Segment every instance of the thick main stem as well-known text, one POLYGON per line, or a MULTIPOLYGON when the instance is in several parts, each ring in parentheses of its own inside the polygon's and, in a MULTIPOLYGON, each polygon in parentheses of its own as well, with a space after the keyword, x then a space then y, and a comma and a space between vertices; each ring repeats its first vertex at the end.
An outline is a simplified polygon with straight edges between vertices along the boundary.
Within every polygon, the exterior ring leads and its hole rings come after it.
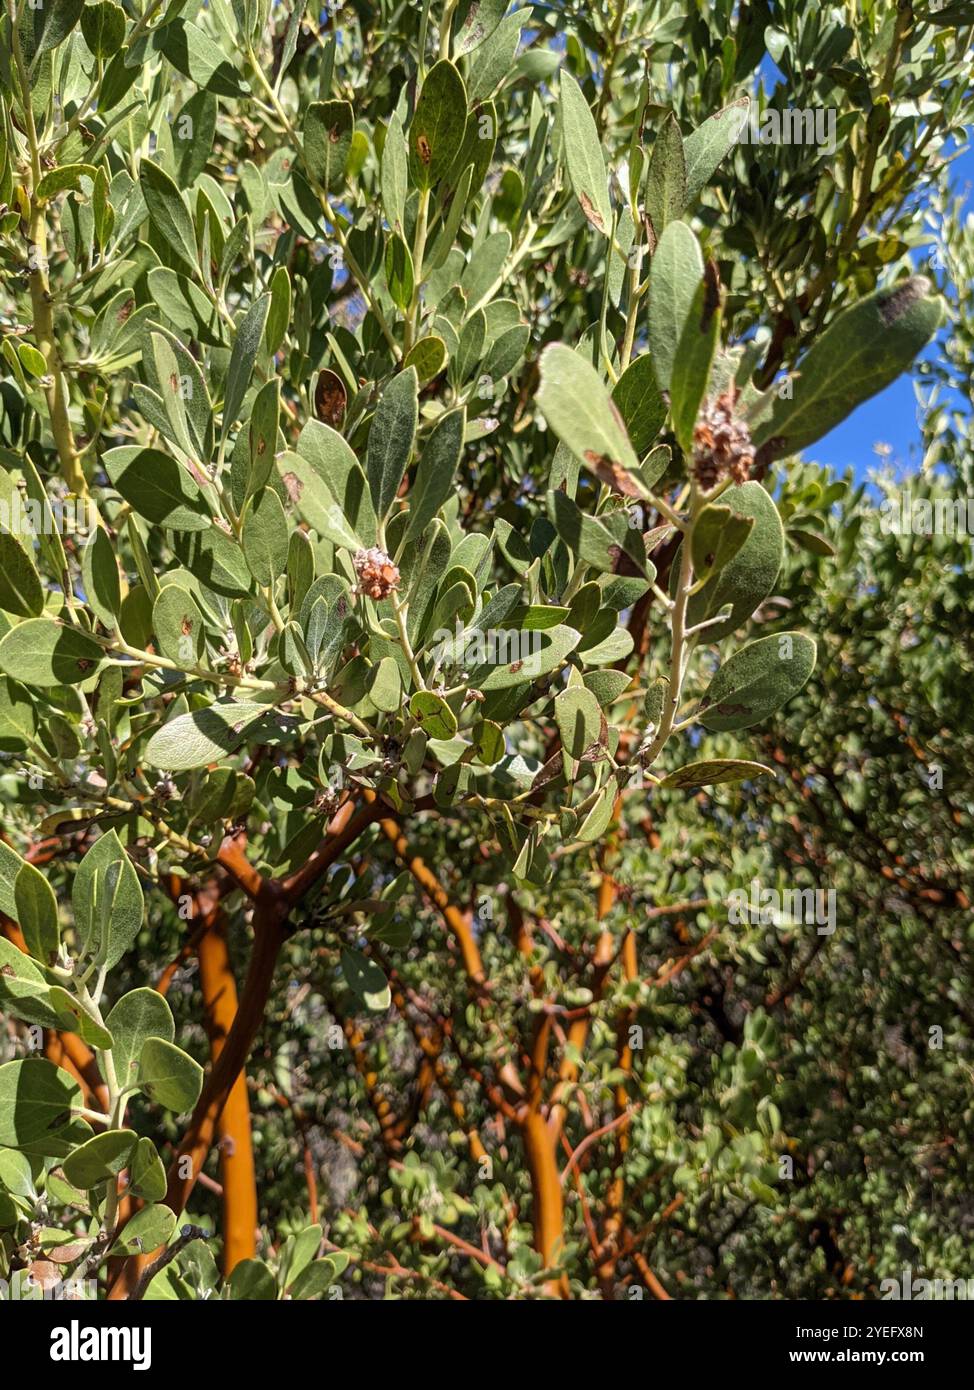
MULTIPOLYGON (((170 1166, 165 1201, 178 1216, 184 1209, 216 1137, 218 1123, 236 1080, 249 1055, 266 1008, 280 951, 285 939, 287 916, 338 856, 360 835, 375 815, 372 805, 351 816, 352 802, 333 820, 330 834, 302 870, 284 883, 261 879, 256 895, 254 919, 254 944, 244 986, 230 1031, 200 1096, 185 1135, 170 1166)), ((157 1252, 148 1252, 129 1261, 107 1296, 112 1300, 125 1299, 131 1284, 129 1275, 132 1267, 140 1277, 157 1252)))
MULTIPOLYGON (((551 1027, 551 1015, 545 1015, 537 1022, 531 1052, 531 1070, 529 1078, 527 1102, 518 1118, 532 1186, 532 1218, 535 1248, 546 1268, 555 1268, 563 1257, 564 1237, 564 1211, 563 1194, 555 1147, 542 1111, 543 1083, 546 1069, 551 1027)), ((563 1274, 547 1281, 544 1291, 553 1298, 566 1298, 569 1294, 567 1277, 563 1274)))
MULTIPOLYGON (((239 1261, 255 1257, 258 1208, 246 1073, 242 1067, 231 1087, 219 1121, 221 1183, 223 1190, 223 1271, 228 1276, 239 1261)), ((237 988, 229 956, 226 927, 222 913, 217 909, 210 925, 200 939, 198 950, 200 981, 213 1060, 217 1062, 226 1044, 238 1011, 237 988)))

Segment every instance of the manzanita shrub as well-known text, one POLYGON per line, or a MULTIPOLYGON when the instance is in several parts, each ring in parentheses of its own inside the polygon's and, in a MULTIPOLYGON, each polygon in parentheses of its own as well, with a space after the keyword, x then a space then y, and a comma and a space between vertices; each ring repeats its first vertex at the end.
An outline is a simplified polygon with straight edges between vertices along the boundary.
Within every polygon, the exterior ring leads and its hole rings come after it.
MULTIPOLYGON (((829 493, 775 492, 780 468, 912 365, 942 323, 942 302, 910 260, 921 235, 909 199, 971 111, 966 6, 641 3, 509 6, 505 0, 309 7, 244 0, 122 6, 111 0, 8 0, 0 49, 0 212, 4 381, 0 398, 0 791, 0 1005, 9 1025, 0 1077, 0 1262, 7 1280, 79 1280, 87 1296, 193 1298, 222 1287, 201 1231, 221 1229, 225 1297, 461 1296, 456 1261, 484 1297, 608 1296, 622 1277, 659 1289, 627 1224, 626 1145, 661 1165, 677 1139, 662 1123, 630 1131, 634 1025, 677 968, 644 979, 635 910, 608 920, 613 885, 600 871, 634 801, 673 823, 703 796, 748 824, 780 771, 736 735, 764 724, 810 680, 817 643, 800 610, 768 609, 790 543, 826 566, 829 493), (381 1153, 355 1210, 344 1206, 307 1132, 358 1074, 372 1119, 342 1140, 381 1153), (740 140, 800 107, 837 111, 835 147, 740 140), (273 1167, 303 1166, 302 1183, 263 1205, 254 1180, 252 1123, 273 1167), (575 1080, 594 1037, 610 1108, 593 1114, 575 1080), (582 1216, 565 1212, 590 1134, 617 1155, 580 1186, 582 1216), (224 1217, 198 1181, 219 1146, 224 1217), (467 890, 488 884, 498 908, 474 920, 467 890), (781 75, 772 92, 755 77, 770 53, 781 75), (396 1014, 406 1027, 397 1052, 380 1030, 396 1014), (258 1066, 259 1115, 249 1113, 247 1072, 258 1066), (413 1101, 381 1089, 385 1061, 413 1101), (200 994, 180 981, 198 954, 200 994), (238 1000, 227 941, 244 976, 238 1000)), ((727 1179, 766 1208, 776 1133, 764 1102, 761 1135, 728 1133, 727 1179)), ((638 1075, 647 1110, 684 1083, 679 1057, 651 1043, 638 1075)), ((756 1008, 724 1084, 745 1095, 774 1025, 756 1008)), ((721 1204, 718 1153, 707 1137, 694 1158, 721 1204)), ((657 1221, 643 1187, 637 1224, 657 1221)))

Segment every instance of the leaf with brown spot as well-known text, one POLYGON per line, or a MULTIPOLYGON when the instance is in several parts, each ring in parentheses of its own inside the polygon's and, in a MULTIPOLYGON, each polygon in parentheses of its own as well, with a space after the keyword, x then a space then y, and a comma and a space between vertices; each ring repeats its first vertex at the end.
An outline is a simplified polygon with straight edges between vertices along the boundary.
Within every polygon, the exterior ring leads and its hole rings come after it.
POLYGON ((335 189, 343 181, 354 129, 354 118, 351 105, 346 101, 336 100, 310 103, 305 113, 302 136, 306 161, 317 182, 327 191, 335 189))
POLYGON ((409 171, 415 185, 423 191, 432 188, 448 173, 462 146, 467 122, 467 95, 463 80, 452 62, 441 58, 427 73, 408 132, 409 171))
POLYGON ((564 155, 572 188, 587 219, 596 229, 606 235, 612 220, 605 161, 597 126, 588 102, 576 79, 563 67, 560 76, 560 102, 559 109, 562 131, 564 155))
POLYGON ((602 216, 593 205, 591 200, 587 194, 583 192, 579 196, 579 200, 582 210, 588 221, 600 231, 605 231, 605 225, 602 216))
POLYGON ((631 475, 618 463, 603 455, 599 455, 591 450, 586 450, 584 456, 585 462, 602 482, 616 491, 630 497, 641 498, 644 494, 631 475))
POLYGON ((878 393, 906 370, 943 322, 943 300, 929 293, 931 284, 922 277, 912 277, 878 291, 840 313, 799 361, 799 372, 793 376, 793 392, 786 398, 773 388, 763 396, 750 417, 751 432, 762 461, 803 450, 841 422, 862 402, 878 393))
POLYGON ((340 431, 345 416, 347 405, 347 393, 341 378, 334 372, 326 368, 319 373, 314 392, 314 405, 316 417, 324 423, 340 431))
POLYGON ((601 378, 589 361, 564 344, 556 343, 544 348, 540 363, 541 385, 537 395, 537 402, 547 423, 557 436, 601 481, 626 496, 644 498, 648 495, 638 477, 639 462, 628 436, 620 413, 601 378))

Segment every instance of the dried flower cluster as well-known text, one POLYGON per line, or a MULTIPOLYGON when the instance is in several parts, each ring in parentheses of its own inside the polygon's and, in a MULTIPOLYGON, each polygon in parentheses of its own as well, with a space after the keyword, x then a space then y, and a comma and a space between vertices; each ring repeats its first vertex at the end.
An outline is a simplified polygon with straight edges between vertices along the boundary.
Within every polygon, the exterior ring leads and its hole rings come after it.
POLYGON ((380 600, 388 597, 400 585, 400 573, 398 568, 381 548, 377 547, 358 549, 353 557, 353 563, 358 580, 358 591, 375 600, 380 600))
POLYGON ((754 461, 754 450, 747 424, 733 413, 738 390, 733 386, 716 398, 705 403, 695 426, 693 448, 693 474, 703 492, 709 492, 727 476, 739 485, 748 480, 754 461))

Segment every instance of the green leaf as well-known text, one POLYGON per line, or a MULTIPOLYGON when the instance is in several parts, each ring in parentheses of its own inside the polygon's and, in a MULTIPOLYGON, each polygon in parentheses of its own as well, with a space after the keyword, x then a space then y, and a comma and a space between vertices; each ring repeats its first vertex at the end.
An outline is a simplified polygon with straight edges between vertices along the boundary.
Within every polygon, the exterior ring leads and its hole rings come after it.
POLYGON ((491 287, 502 272, 511 250, 511 234, 505 229, 490 234, 478 245, 472 249, 468 263, 461 276, 460 287, 469 305, 476 305, 489 294, 491 287))
POLYGON ((10 917, 15 917, 16 909, 14 889, 17 876, 26 861, 0 838, 0 913, 10 917))
POLYGON ((441 58, 427 73, 408 132, 409 172, 415 187, 426 190, 436 185, 450 169, 462 146, 467 118, 467 96, 463 80, 452 62, 441 58))
POLYGON ((167 1190, 167 1181, 165 1169, 153 1143, 149 1138, 143 1137, 138 1140, 129 1162, 129 1180, 128 1191, 131 1196, 150 1203, 161 1201, 167 1190))
MULTIPOLYGON (((39 1148, 42 1153, 46 1143, 56 1143, 56 1137, 72 1122, 71 1109, 83 1104, 80 1086, 69 1074, 44 1058, 27 1058, 0 1065, 0 1146, 14 1148, 39 1148)), ((57 1153, 56 1145, 50 1152, 57 1153)))
POLYGON ((330 427, 317 421, 309 421, 302 430, 297 442, 297 454, 285 454, 278 461, 278 467, 288 493, 300 512, 321 536, 350 549, 374 545, 376 540, 376 517, 366 477, 355 455, 343 437, 330 427))
POLYGON ((190 712, 172 719, 153 734, 144 750, 144 759, 152 766, 171 771, 184 771, 218 761, 233 751, 247 738, 248 734, 268 713, 268 706, 244 702, 229 702, 190 712))
POLYGON ((152 1036, 170 1043, 174 1040, 175 1028, 172 1014, 166 999, 155 990, 143 987, 128 992, 119 999, 106 1018, 105 1023, 113 1038, 113 1060, 119 1085, 124 1088, 138 1083, 139 1060, 144 1042, 152 1036))
POLYGON ((264 294, 253 303, 239 324, 234 340, 225 388, 222 427, 224 437, 236 421, 253 372, 258 352, 260 348, 270 305, 270 294, 264 294))
POLYGON ((484 363, 484 374, 496 384, 514 370, 520 362, 530 339, 531 331, 527 325, 517 324, 502 332, 490 345, 484 363))
POLYGON ((82 576, 86 603, 107 628, 114 629, 121 606, 121 593, 118 563, 114 547, 103 527, 97 526, 93 531, 82 551, 82 576))
POLYGON ((835 557, 836 549, 829 540, 817 532, 798 527, 790 526, 788 530, 788 538, 802 548, 812 554, 822 557, 835 557))
POLYGON ((583 357, 563 344, 555 343, 545 348, 540 359, 541 384, 536 400, 548 424, 579 460, 603 482, 628 496, 643 497, 645 490, 634 476, 638 462, 618 411, 596 371, 583 357))
POLYGON ((296 1279, 291 1287, 291 1297, 296 1300, 305 1301, 318 1297, 330 1287, 348 1262, 347 1256, 342 1255, 326 1257, 315 1261, 304 1269, 296 1279))
POLYGON ((289 540, 289 529, 284 509, 276 492, 270 487, 264 487, 249 500, 243 514, 242 523, 242 544, 247 563, 256 581, 264 587, 270 586, 285 572, 289 540))
POLYGON ((349 608, 348 597, 343 593, 335 602, 330 602, 324 597, 316 597, 312 603, 305 627, 305 643, 313 669, 321 676, 327 676, 344 647, 349 608))
POLYGON ((64 684, 71 685, 90 679, 96 673, 103 656, 102 649, 79 629, 64 626, 56 621, 44 618, 26 620, 12 628, 0 642, 0 668, 17 676, 28 685, 47 687, 64 684))
POLYGON ((484 692, 506 689, 519 684, 533 682, 564 665, 568 656, 578 645, 581 637, 578 632, 564 625, 558 625, 544 631, 536 631, 527 636, 523 645, 524 655, 501 664, 485 663, 472 672, 469 682, 473 687, 484 692))
POLYGON ((739 627, 771 592, 780 570, 784 554, 784 536, 781 521, 775 504, 759 482, 749 481, 741 486, 727 489, 721 496, 721 504, 729 506, 736 515, 755 518, 752 529, 736 554, 687 604, 687 624, 691 626, 715 616, 726 604, 731 604, 731 613, 727 618, 704 630, 703 641, 715 643, 739 627))
POLYGON ((203 29, 194 23, 177 17, 159 25, 153 36, 154 43, 177 70, 191 79, 195 86, 226 96, 239 97, 249 92, 249 86, 228 60, 224 51, 203 29))
POLYGON ((613 783, 604 787, 573 838, 586 843, 592 843, 602 839, 612 818, 616 796, 616 790, 613 783))
POLYGON ((400 235, 394 233, 386 242, 385 263, 386 281, 392 300, 401 311, 406 311, 412 300, 414 285, 414 272, 412 258, 408 247, 400 235))
POLYGON ((391 656, 385 656, 370 670, 367 685, 367 694, 376 708, 386 713, 397 713, 402 705, 402 678, 398 662, 391 656))
POLYGON ((686 790, 744 780, 763 775, 774 775, 773 769, 753 761, 729 759, 715 759, 695 762, 684 766, 666 776, 661 783, 662 787, 686 790))
POLYGON ((401 232, 405 221, 405 206, 408 183, 408 150, 401 120, 398 112, 394 112, 387 130, 381 158, 380 180, 383 209, 390 227, 401 232))
POLYGON ((47 0, 46 4, 34 11, 34 58, 55 48, 65 41, 78 22, 81 13, 84 0, 47 0))
POLYGON ((107 1029, 95 1018, 93 1014, 62 986, 56 985, 51 988, 51 1002, 61 1016, 60 1028, 66 1027, 75 1032, 88 1044, 103 1051, 111 1049, 113 1040, 107 1029))
MULTIPOLYGON (((301 454, 284 453, 277 461, 288 496, 300 514, 322 538, 338 546, 354 551, 362 546, 364 540, 354 532, 346 518, 345 510, 324 481, 318 468, 301 454)), ((350 470, 349 477, 353 484, 357 482, 361 470, 353 456, 354 469, 350 470)), ((363 495, 368 498, 368 488, 363 474, 361 478, 363 495)), ((368 511, 374 517, 369 498, 368 511)))
POLYGON ((704 273, 704 263, 697 239, 692 231, 683 221, 669 223, 661 238, 650 266, 649 344, 658 384, 661 390, 669 392, 675 358, 704 273))
POLYGON ((573 759, 579 759, 599 739, 603 717, 598 701, 592 692, 583 686, 571 686, 557 695, 554 703, 555 717, 563 748, 573 759))
POLYGON ((454 53, 457 57, 465 55, 477 47, 493 34, 504 17, 509 6, 507 0, 471 0, 464 19, 457 29, 454 38, 454 53))
POLYGON ((808 680, 814 668, 816 657, 816 643, 799 632, 783 632, 758 639, 733 654, 716 672, 700 704, 699 722, 710 731, 734 731, 750 727, 764 719, 787 702, 808 680))
POLYGON ((381 968, 359 951, 344 946, 341 951, 340 962, 343 975, 349 987, 368 1009, 378 1012, 385 1011, 391 1003, 391 993, 385 976, 381 968))
POLYGON ((658 388, 651 355, 645 353, 632 360, 612 390, 612 399, 622 418, 635 453, 641 458, 655 441, 665 422, 667 408, 658 388))
POLYGON ((481 364, 486 340, 486 316, 481 308, 467 318, 460 333, 458 346, 451 358, 449 370, 450 380, 455 389, 460 387, 481 364))
POLYGON ((182 531, 205 531, 211 523, 208 507, 199 485, 188 471, 167 454, 155 449, 146 449, 135 446, 122 446, 105 452, 103 461, 112 484, 137 513, 151 523, 182 531))
POLYGON ((664 677, 657 677, 648 687, 645 694, 643 708, 646 724, 656 730, 660 724, 667 694, 669 690, 669 681, 664 677))
POLYGON ((631 682, 630 676, 625 672, 613 670, 597 670, 584 673, 583 680, 585 687, 592 691, 599 703, 600 707, 604 710, 614 703, 631 682))
MULTIPOLYGON (((517 605, 508 613, 511 626, 527 631, 543 631, 561 624, 571 611, 566 607, 550 604, 541 604, 537 605, 517 605)), ((484 622, 484 616, 490 612, 490 608, 485 608, 481 617, 481 623, 485 626, 492 625, 484 622)))
POLYGON ((691 549, 695 577, 699 580, 711 571, 717 573, 735 556, 748 537, 754 525, 754 517, 739 515, 723 504, 706 504, 697 515, 691 535, 691 549))
MULTIPOLYGON (((276 354, 283 342, 291 322, 292 298, 290 278, 286 267, 280 265, 275 268, 270 281, 270 295, 271 299, 265 329, 265 348, 268 353, 276 354)), ((262 390, 266 390, 272 384, 268 382, 262 390)))
POLYGON ((393 377, 383 392, 373 418, 367 446, 366 469, 370 492, 377 517, 384 518, 392 507, 407 467, 416 433, 418 414, 417 392, 418 384, 415 370, 410 368, 393 377))
POLYGON ((627 628, 617 622, 617 616, 613 610, 603 610, 585 632, 579 644, 577 654, 582 663, 587 666, 600 665, 621 661, 630 654, 633 648, 633 639, 627 628))
POLYGON ((668 112, 653 144, 647 175, 645 206, 652 230, 651 245, 659 240, 668 224, 680 217, 687 201, 687 173, 682 139, 677 118, 673 112, 668 112))
POLYGON ((347 101, 333 100, 312 103, 306 108, 303 129, 303 148, 308 167, 319 184, 327 191, 337 188, 343 181, 354 128, 354 119, 351 105, 347 101))
POLYGON ((48 1028, 58 1029, 62 1026, 60 1013, 51 998, 51 985, 31 958, 4 937, 0 936, 0 1010, 11 1017, 48 1028))
POLYGON ((168 1244, 176 1225, 176 1214, 167 1206, 161 1203, 144 1207, 129 1219, 107 1253, 111 1257, 148 1254, 168 1244))
POLYGON ((462 452, 466 418, 465 408, 442 414, 423 446, 414 481, 408 497, 410 507, 406 533, 407 541, 421 534, 454 490, 454 479, 462 452))
POLYGON ((82 1190, 88 1190, 118 1175, 127 1166, 138 1136, 130 1129, 111 1129, 92 1138, 71 1153, 61 1164, 65 1179, 75 1187, 82 1190))
POLYGON ((17 349, 17 356, 25 372, 33 376, 39 380, 47 374, 47 362, 43 354, 30 344, 21 342, 17 349))
POLYGON ((670 384, 670 406, 676 438, 686 453, 691 449, 697 415, 707 390, 721 327, 720 291, 716 265, 708 261, 703 278, 695 294, 673 360, 670 384))
POLYGON ((14 916, 20 926, 30 955, 45 965, 53 964, 57 957, 60 941, 57 899, 47 879, 31 864, 24 862, 17 873, 13 890, 15 909, 14 916))
POLYGON ((44 593, 39 576, 28 550, 17 538, 6 531, 0 530, 0 609, 21 617, 36 617, 44 611, 44 593))
POLYGON ((152 628, 164 656, 187 666, 198 661, 203 651, 205 637, 203 616, 192 594, 179 583, 167 583, 160 590, 152 609, 152 628))
POLYGON ((417 691, 410 699, 410 712, 415 720, 428 736, 437 739, 450 739, 456 734, 458 726, 456 717, 448 704, 434 693, 426 691, 417 691))
POLYGON ((252 593, 253 582, 239 542, 214 526, 208 531, 189 534, 177 534, 173 543, 174 550, 183 565, 208 589, 217 594, 229 597, 246 597, 252 593))
POLYGON ((710 117, 683 141, 687 175, 686 196, 687 205, 695 201, 724 157, 737 141, 748 118, 750 103, 749 98, 743 97, 710 117))
POLYGON ((191 1110, 199 1097, 203 1081, 203 1069, 194 1059, 173 1044, 155 1036, 145 1039, 140 1056, 138 1082, 140 1087, 153 1101, 178 1114, 191 1110))
MULTIPOLYGON (((147 281, 154 305, 148 307, 148 313, 156 308, 182 332, 205 343, 219 341, 216 337, 217 312, 199 287, 186 276, 166 267, 156 267, 148 272, 147 281)), ((114 333, 121 327, 117 316, 123 313, 128 316, 122 321, 127 324, 139 323, 131 309, 134 302, 122 292, 117 309, 107 321, 99 344, 101 353, 114 355, 115 345, 114 333)))
POLYGON ((612 222, 605 161, 595 120, 580 86, 564 67, 560 75, 560 110, 565 156, 570 182, 584 214, 591 224, 606 236, 610 234, 612 222))
MULTIPOLYGON (((472 187, 479 188, 483 181, 483 175, 492 155, 496 128, 496 114, 490 104, 485 101, 511 73, 528 9, 524 8, 506 16, 493 32, 479 47, 470 63, 468 86, 468 97, 475 110, 480 103, 480 115, 485 115, 489 106, 490 136, 481 135, 477 137, 484 148, 483 163, 477 167, 472 187)), ((472 123, 468 122, 468 138, 472 123)))
POLYGON ((98 957, 110 970, 131 947, 142 927, 144 918, 144 899, 137 872, 113 828, 100 837, 81 860, 72 887, 72 903, 81 950, 98 957))
POLYGON ((310 674, 313 666, 313 661, 305 643, 299 624, 289 620, 281 628, 278 640, 278 657, 284 669, 291 675, 302 678, 310 674))
POLYGON ((750 423, 754 442, 770 458, 799 452, 831 430, 865 400, 879 392, 906 370, 943 322, 943 302, 937 297, 928 297, 930 283, 923 277, 914 275, 872 295, 838 315, 801 359, 791 384, 790 399, 772 387, 750 423))
POLYGON ((156 232, 191 275, 198 274, 196 238, 191 218, 176 184, 161 167, 144 158, 139 166, 139 182, 151 224, 156 232))
POLYGON ((26 1198, 33 1203, 37 1194, 30 1160, 24 1154, 12 1149, 5 1149, 0 1152, 0 1185, 12 1195, 26 1198))
POLYGON ((227 1283, 230 1298, 235 1301, 269 1302, 276 1299, 278 1295, 276 1283, 273 1275, 265 1263, 256 1259, 243 1259, 236 1264, 227 1283))
POLYGON ((172 132, 178 185, 184 188, 190 188, 213 155, 218 109, 218 102, 213 94, 204 90, 195 92, 177 112, 172 121, 172 132))
POLYGON ((126 17, 123 8, 111 0, 98 0, 98 2, 84 5, 80 17, 82 34, 88 47, 96 57, 111 58, 123 45, 126 27, 126 17))
MULTIPOLYGON (((191 457, 196 450, 190 436, 188 417, 179 364, 173 346, 161 333, 150 333, 151 361, 155 370, 156 382, 169 428, 169 436, 181 452, 191 457)), ((143 353, 143 363, 147 355, 143 353)), ((189 377, 187 385, 193 381, 189 377)))
MULTIPOLYGON (((133 391, 136 401, 146 416, 181 453, 193 461, 209 458, 212 444, 212 411, 205 383, 199 365, 179 340, 166 331, 149 332, 143 345, 142 364, 150 385, 135 384, 133 391)), ((201 478, 196 462, 188 465, 197 479, 201 478)))
POLYGON ((474 726, 473 733, 479 761, 488 766, 492 766, 498 763, 505 754, 506 746, 503 731, 499 725, 490 720, 481 720, 474 726))
POLYGON ((47 172, 41 179, 37 188, 37 197, 42 200, 49 200, 61 192, 69 189, 80 190, 83 178, 94 181, 97 171, 95 167, 87 164, 80 163, 62 165, 47 172))
POLYGON ((584 513, 572 499, 560 489, 547 494, 547 503, 549 515, 559 535, 573 553, 584 563, 602 572, 609 573, 613 571, 623 549, 598 518, 584 513))
POLYGON ((34 702, 26 688, 5 676, 0 679, 0 751, 18 751, 34 739, 37 729, 37 721, 34 702))

